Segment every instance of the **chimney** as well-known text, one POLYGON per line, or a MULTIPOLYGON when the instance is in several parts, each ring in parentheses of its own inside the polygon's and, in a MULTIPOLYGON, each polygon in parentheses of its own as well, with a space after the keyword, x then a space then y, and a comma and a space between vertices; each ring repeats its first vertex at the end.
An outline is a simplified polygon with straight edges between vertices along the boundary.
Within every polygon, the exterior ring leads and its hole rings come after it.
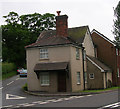
POLYGON ((59 36, 67 37, 68 35, 68 25, 67 21, 68 17, 67 15, 60 15, 60 12, 62 11, 57 11, 58 16, 56 16, 56 35, 59 36))

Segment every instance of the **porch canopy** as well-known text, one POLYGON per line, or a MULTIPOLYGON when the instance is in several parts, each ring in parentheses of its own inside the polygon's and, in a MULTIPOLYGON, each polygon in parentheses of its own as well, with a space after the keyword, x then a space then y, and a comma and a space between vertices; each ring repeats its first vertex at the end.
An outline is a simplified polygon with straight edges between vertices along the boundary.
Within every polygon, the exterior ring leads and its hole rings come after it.
POLYGON ((68 72, 68 62, 53 62, 49 63, 37 63, 34 68, 34 72, 36 73, 38 78, 39 78, 39 73, 41 72, 45 72, 48 71, 46 72, 50 71, 48 72, 55 71, 63 71, 68 72))

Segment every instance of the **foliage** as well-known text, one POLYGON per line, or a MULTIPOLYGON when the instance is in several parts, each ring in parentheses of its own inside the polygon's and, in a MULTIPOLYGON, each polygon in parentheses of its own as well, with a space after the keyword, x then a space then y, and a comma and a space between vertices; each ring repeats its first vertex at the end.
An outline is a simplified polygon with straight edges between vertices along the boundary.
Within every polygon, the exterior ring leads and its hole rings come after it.
POLYGON ((117 6, 114 11, 115 18, 114 23, 114 29, 113 33, 115 36, 115 43, 118 44, 116 45, 120 47, 120 0, 117 6))
POLYGON ((4 74, 12 72, 16 70, 16 67, 14 63, 10 63, 4 62, 6 63, 2 63, 2 74, 4 74))
POLYGON ((3 61, 12 62, 19 66, 23 67, 25 64, 26 59, 25 54, 25 46, 30 44, 36 41, 36 40, 38 36, 41 32, 41 31, 51 29, 54 27, 55 27, 55 15, 53 14, 47 13, 42 15, 38 13, 23 15, 19 16, 16 12, 10 12, 7 16, 3 16, 5 19, 6 25, 2 25, 1 28, 2 26, 2 55, 3 61))
POLYGON ((24 92, 25 91, 29 91, 28 90, 27 82, 23 87, 24 92))
POLYGON ((9 73, 3 74, 2 75, 2 80, 9 78, 15 75, 16 75, 16 71, 14 71, 9 73))

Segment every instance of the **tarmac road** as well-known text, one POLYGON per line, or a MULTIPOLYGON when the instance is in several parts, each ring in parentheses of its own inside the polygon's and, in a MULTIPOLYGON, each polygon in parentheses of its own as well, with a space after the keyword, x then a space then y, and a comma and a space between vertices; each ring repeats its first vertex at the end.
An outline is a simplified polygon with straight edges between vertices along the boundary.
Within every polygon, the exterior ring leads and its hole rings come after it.
POLYGON ((98 94, 85 95, 77 96, 72 96, 60 97, 62 96, 56 97, 43 97, 31 95, 28 94, 23 92, 22 87, 27 81, 27 79, 25 78, 20 78, 18 75, 3 81, 2 83, 2 87, 0 87, 0 90, 2 90, 2 102, 3 108, 6 107, 12 108, 23 107, 95 107, 100 108, 102 109, 107 107, 111 108, 118 107, 120 106, 120 102, 118 100, 118 90, 110 92, 98 94))

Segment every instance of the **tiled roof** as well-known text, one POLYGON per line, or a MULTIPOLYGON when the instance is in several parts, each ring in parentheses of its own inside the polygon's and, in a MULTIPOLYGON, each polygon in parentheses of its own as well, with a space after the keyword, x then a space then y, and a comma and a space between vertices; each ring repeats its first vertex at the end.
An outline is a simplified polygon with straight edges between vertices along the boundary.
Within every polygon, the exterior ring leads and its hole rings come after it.
POLYGON ((26 48, 34 47, 45 46, 55 45, 70 44, 79 44, 83 43, 84 38, 87 30, 88 28, 88 26, 81 26, 83 27, 69 28, 68 29, 68 37, 56 36, 56 30, 53 30, 43 31, 38 38, 36 42, 30 45, 26 46, 26 48))
POLYGON ((97 58, 90 56, 87 55, 87 59, 92 62, 94 62, 94 64, 95 64, 100 68, 105 71, 111 71, 111 69, 103 63, 98 60, 97 58))

